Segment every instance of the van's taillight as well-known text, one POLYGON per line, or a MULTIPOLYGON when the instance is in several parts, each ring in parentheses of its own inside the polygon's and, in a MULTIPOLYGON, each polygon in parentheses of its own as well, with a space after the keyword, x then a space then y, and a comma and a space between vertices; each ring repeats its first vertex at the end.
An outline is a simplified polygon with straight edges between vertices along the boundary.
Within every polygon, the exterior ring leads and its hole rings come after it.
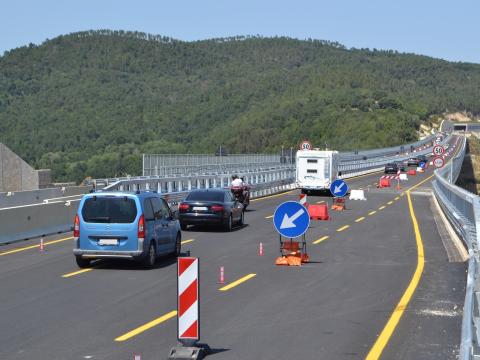
POLYGON ((210 209, 212 210, 210 211, 217 212, 222 212, 224 211, 224 207, 221 205, 212 205, 210 209))
POLYGON ((145 224, 144 215, 142 214, 138 222, 138 238, 141 239, 145 238, 145 224))
POLYGON ((78 214, 76 214, 74 222, 74 231, 73 235, 75 238, 79 238, 80 236, 80 223, 78 214))
POLYGON ((179 207, 178 208, 180 212, 184 212, 189 210, 190 206, 188 204, 184 203, 180 203, 179 207))

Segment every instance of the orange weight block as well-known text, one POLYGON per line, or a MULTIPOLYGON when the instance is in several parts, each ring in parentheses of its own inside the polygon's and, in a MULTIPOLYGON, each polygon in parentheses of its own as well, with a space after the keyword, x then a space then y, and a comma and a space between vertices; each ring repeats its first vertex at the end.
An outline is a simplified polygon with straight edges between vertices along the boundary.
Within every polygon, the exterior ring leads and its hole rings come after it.
POLYGON ((319 204, 315 205, 311 204, 308 208, 310 219, 319 220, 329 220, 330 218, 329 214, 328 213, 328 208, 327 204, 319 204))

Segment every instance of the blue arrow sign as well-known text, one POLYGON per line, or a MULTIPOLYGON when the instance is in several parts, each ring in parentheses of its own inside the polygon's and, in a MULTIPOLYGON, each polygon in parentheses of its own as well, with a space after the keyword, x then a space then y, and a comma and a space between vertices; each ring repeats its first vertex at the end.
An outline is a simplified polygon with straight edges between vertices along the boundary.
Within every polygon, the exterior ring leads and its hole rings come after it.
POLYGON ((348 191, 348 186, 344 180, 338 179, 333 182, 332 183, 330 187, 330 191, 334 197, 341 197, 345 196, 348 191))
POLYGON ((426 163, 422 161, 422 162, 419 163, 419 165, 421 168, 425 168, 426 163))
POLYGON ((306 208, 302 205, 293 201, 287 201, 278 206, 274 214, 273 221, 275 228, 280 235, 289 238, 294 238, 303 235, 308 229, 310 221, 310 217, 306 208))

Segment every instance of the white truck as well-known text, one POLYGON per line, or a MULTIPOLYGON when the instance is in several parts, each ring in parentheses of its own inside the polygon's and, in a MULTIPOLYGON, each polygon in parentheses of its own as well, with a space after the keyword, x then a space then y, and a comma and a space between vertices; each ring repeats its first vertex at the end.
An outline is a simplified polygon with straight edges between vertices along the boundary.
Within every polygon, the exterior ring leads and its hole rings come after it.
POLYGON ((300 188, 302 193, 309 193, 313 191, 329 190, 331 184, 340 174, 338 170, 339 160, 339 155, 338 151, 334 151, 314 149, 315 150, 303 150, 297 151, 296 158, 296 184, 297 188, 300 188))

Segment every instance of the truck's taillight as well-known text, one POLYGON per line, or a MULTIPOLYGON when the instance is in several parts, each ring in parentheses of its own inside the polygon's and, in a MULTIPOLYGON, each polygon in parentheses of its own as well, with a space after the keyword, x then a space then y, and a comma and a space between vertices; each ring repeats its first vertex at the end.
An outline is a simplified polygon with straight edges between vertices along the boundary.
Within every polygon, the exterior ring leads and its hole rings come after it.
POLYGON ((180 203, 179 207, 178 208, 180 212, 184 212, 189 210, 190 206, 188 204, 184 203, 180 203))
POLYGON ((76 214, 74 222, 74 231, 73 235, 75 238, 79 238, 80 236, 80 223, 78 214, 76 214))
POLYGON ((145 224, 144 215, 142 214, 138 222, 138 238, 140 239, 144 239, 145 237, 145 224))
POLYGON ((224 211, 224 207, 221 205, 212 205, 211 207, 211 211, 216 212, 222 212, 224 211))

